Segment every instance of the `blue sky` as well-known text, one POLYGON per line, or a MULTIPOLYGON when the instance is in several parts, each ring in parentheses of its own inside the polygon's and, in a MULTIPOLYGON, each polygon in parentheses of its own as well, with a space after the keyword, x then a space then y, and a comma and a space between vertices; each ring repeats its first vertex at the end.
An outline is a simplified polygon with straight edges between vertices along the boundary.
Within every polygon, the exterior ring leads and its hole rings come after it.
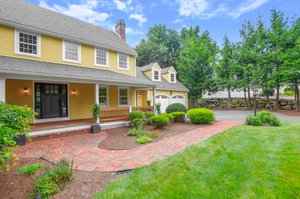
POLYGON ((239 36, 239 32, 242 23, 245 19, 249 19, 253 21, 261 14, 267 23, 270 16, 270 9, 275 8, 284 12, 286 16, 291 18, 300 13, 300 4, 299 0, 142 0, 51 0, 27 0, 27 1, 64 14, 69 15, 87 22, 104 27, 108 29, 113 29, 114 23, 119 19, 125 19, 127 28, 127 41, 133 48, 141 39, 146 37, 147 29, 157 24, 166 24, 167 26, 179 31, 182 27, 186 27, 199 25, 201 31, 208 30, 211 34, 212 38, 221 46, 224 34, 227 34, 231 40, 235 42, 240 40, 239 36))

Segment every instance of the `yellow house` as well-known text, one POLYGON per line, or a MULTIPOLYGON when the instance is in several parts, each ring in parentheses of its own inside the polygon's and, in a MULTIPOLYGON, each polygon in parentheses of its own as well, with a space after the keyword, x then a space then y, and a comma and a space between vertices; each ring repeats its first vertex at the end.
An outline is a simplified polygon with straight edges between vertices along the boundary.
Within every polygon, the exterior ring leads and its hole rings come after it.
POLYGON ((137 52, 125 42, 125 21, 119 20, 115 26, 115 31, 108 30, 31 4, 20 0, 0 1, 0 100, 10 104, 29 106, 38 113, 38 117, 34 119, 34 123, 83 119, 91 118, 92 114, 91 108, 94 103, 100 103, 103 111, 102 117, 116 117, 120 115, 120 111, 126 112, 137 107, 146 107, 149 99, 153 105, 157 101, 164 104, 163 100, 167 95, 169 103, 178 101, 187 105, 187 89, 176 80, 176 72, 174 68, 162 69, 157 63, 151 67, 147 66, 139 68, 136 65, 137 52))

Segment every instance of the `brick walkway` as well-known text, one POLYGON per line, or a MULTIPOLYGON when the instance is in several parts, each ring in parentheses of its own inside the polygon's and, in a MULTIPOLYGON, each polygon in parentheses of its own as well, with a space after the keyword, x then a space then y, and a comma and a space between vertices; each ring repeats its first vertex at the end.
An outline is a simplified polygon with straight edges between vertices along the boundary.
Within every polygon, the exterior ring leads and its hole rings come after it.
POLYGON ((30 142, 18 149, 17 152, 18 157, 23 158, 36 158, 43 157, 51 161, 59 160, 64 157, 73 159, 75 168, 79 170, 90 171, 114 171, 134 168, 149 164, 154 161, 163 159, 167 156, 171 155, 183 150, 190 145, 197 143, 225 130, 234 126, 242 124, 242 121, 216 121, 213 125, 199 126, 199 129, 198 129, 148 144, 133 149, 125 150, 107 150, 98 148, 98 143, 107 137, 105 132, 97 134, 82 134, 57 138, 43 140, 30 142))

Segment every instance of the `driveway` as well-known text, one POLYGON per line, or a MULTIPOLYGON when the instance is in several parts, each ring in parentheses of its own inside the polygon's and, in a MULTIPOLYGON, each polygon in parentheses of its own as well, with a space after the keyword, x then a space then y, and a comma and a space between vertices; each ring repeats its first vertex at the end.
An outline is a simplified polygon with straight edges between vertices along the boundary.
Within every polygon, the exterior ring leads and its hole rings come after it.
MULTIPOLYGON (((253 115, 254 113, 254 111, 249 111, 231 110, 214 110, 216 118, 216 120, 245 120, 245 118, 249 115, 253 115)), ((295 121, 300 122, 300 116, 290 116, 282 113, 274 112, 274 113, 280 120, 285 121, 295 121)))

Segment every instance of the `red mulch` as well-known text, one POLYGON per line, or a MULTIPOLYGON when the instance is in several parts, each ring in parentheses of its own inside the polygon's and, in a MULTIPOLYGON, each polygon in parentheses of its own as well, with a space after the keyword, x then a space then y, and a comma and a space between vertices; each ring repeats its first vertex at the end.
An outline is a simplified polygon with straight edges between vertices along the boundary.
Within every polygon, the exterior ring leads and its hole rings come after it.
MULTIPOLYGON (((43 173, 43 169, 42 169, 31 177, 32 176, 27 175, 23 175, 17 174, 18 170, 22 167, 35 163, 43 163, 47 165, 50 164, 42 160, 36 159, 23 158, 17 161, 19 163, 8 172, 4 173, 0 173, 0 199, 21 199, 30 198, 34 188, 34 179, 43 173)), ((93 172, 79 171, 75 171, 75 177, 73 181, 60 193, 51 198, 59 199, 72 198, 77 199, 86 198, 90 198, 97 192, 102 191, 105 185, 111 181, 117 178, 117 175, 110 172, 93 172)))
MULTIPOLYGON (((108 134, 107 138, 100 142, 98 146, 103 149, 116 150, 122 150, 134 148, 141 146, 141 144, 136 143, 136 136, 128 136, 128 132, 130 128, 131 127, 121 127, 119 128, 108 129, 104 131, 108 134)), ((201 128, 201 126, 192 124, 190 123, 173 123, 172 125, 166 126, 161 129, 155 129, 151 126, 150 125, 144 126, 144 130, 152 132, 154 132, 159 135, 158 137, 154 138, 154 142, 159 140, 180 134, 199 128, 201 128)))

